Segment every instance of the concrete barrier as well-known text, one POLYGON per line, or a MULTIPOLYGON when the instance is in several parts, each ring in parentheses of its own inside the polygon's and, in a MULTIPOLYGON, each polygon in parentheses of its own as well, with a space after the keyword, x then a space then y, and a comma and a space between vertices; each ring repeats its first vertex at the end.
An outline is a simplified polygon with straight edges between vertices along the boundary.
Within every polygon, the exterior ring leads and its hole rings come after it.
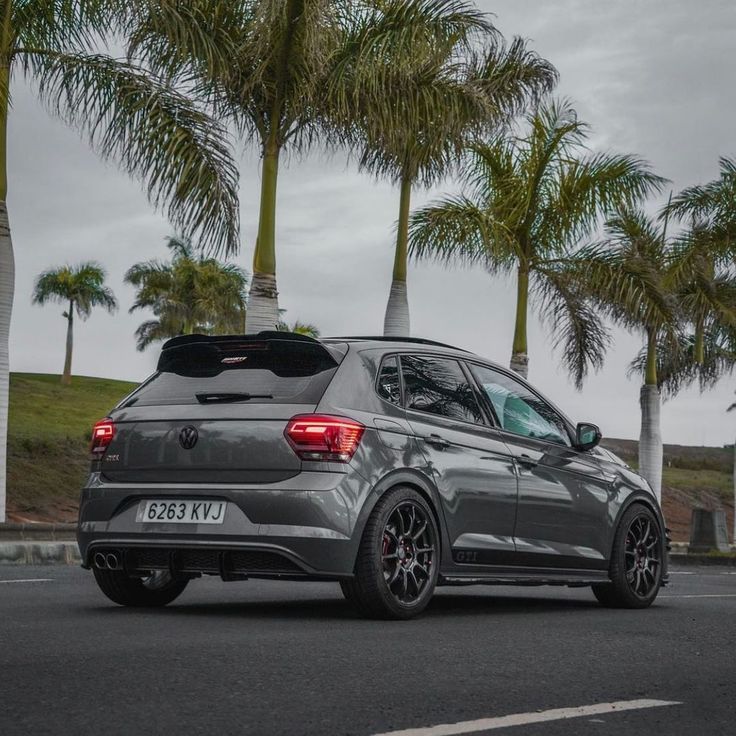
POLYGON ((78 547, 76 542, 39 541, 29 542, 20 541, 16 542, 0 542, 0 565, 54 565, 58 564, 73 565, 80 564, 81 560, 78 547))
POLYGON ((721 510, 710 511, 703 509, 693 509, 692 514, 690 543, 688 549, 688 553, 706 553, 712 551, 726 552, 730 551, 726 523, 725 511, 721 510))

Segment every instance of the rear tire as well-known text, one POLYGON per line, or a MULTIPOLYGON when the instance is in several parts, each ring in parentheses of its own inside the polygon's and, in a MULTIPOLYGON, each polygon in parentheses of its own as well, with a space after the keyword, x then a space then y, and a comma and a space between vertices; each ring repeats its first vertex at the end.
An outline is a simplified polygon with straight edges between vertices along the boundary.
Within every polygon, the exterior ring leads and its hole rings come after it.
POLYGON ((354 578, 340 583, 344 595, 356 608, 361 615, 371 618, 394 619, 409 619, 421 613, 430 601, 436 586, 440 555, 439 534, 432 510, 421 494, 411 488, 400 486, 390 490, 378 501, 366 525, 359 548, 354 578))
POLYGON ((93 567, 94 577, 101 591, 112 601, 122 606, 137 607, 159 607, 164 606, 176 599, 188 585, 188 579, 174 579, 171 574, 165 571, 156 572, 147 578, 131 577, 121 570, 101 570, 93 567))
POLYGON ((665 550, 665 541, 657 518, 649 508, 640 504, 633 504, 623 515, 616 531, 610 567, 610 583, 593 585, 592 589, 595 596, 602 605, 614 608, 642 609, 651 605, 656 598, 661 585, 665 550))

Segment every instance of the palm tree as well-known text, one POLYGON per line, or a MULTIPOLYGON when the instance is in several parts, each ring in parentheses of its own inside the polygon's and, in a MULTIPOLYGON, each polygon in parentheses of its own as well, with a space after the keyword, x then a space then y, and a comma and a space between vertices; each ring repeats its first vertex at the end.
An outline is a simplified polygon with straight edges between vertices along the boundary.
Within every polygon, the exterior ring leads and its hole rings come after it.
MULTIPOLYGON (((481 265, 491 273, 517 271, 516 315, 510 367, 524 377, 528 374, 527 326, 530 286, 543 304, 553 304, 552 317, 556 325, 567 323, 566 341, 578 342, 582 351, 588 353, 594 364, 600 364, 607 334, 558 268, 562 259, 568 258, 580 240, 593 232, 601 217, 622 203, 633 203, 662 187, 664 180, 650 172, 649 166, 635 156, 606 153, 586 154, 583 150, 589 127, 578 120, 575 112, 568 101, 551 101, 526 117, 527 131, 521 138, 504 131, 486 143, 473 144, 463 171, 463 181, 470 194, 448 197, 415 212, 410 223, 410 252, 414 257, 470 265, 481 265)), ((586 367, 573 366, 579 384, 586 367)))
MULTIPOLYGON (((246 322, 246 332, 274 329, 279 321, 276 274, 276 207, 279 166, 284 153, 306 154, 316 142, 325 147, 353 141, 360 109, 389 114, 391 97, 387 95, 386 58, 392 49, 408 49, 434 29, 438 35, 448 30, 447 7, 453 7, 458 13, 451 32, 461 32, 466 14, 478 26, 482 14, 455 0, 200 0, 156 4, 131 32, 130 53, 165 69, 173 78, 185 80, 207 95, 220 117, 238 129, 246 142, 255 141, 261 156, 261 187, 259 215, 246 322)), ((394 84, 407 78, 401 68, 415 62, 409 53, 394 56, 394 84)))
POLYGON ((36 280, 33 293, 33 304, 45 305, 50 302, 66 304, 68 308, 62 314, 67 321, 66 351, 61 383, 65 385, 71 385, 71 374, 73 343, 73 324, 75 312, 83 321, 89 317, 93 308, 99 306, 111 313, 117 310, 117 302, 111 290, 105 285, 106 273, 102 267, 91 261, 74 266, 66 266, 48 270, 39 275, 36 280))
MULTIPOLYGON (((731 374, 736 366, 736 274, 727 244, 703 223, 693 226, 673 241, 666 259, 665 287, 674 295, 680 310, 681 330, 674 340, 670 338, 660 339, 656 349, 657 359, 656 372, 659 389, 664 398, 674 397, 683 389, 698 381, 701 392, 716 385, 721 378, 731 374)), ((632 371, 642 373, 646 371, 647 356, 644 350, 632 364, 632 371)), ((669 205, 665 213, 672 211, 669 205)))
POLYGON ((34 87, 50 112, 84 133, 101 157, 117 161, 124 170, 143 181, 150 201, 165 209, 170 220, 186 233, 199 235, 205 243, 236 248, 238 231, 237 170, 233 165, 225 131, 182 94, 141 67, 97 52, 94 48, 101 38, 118 29, 141 4, 119 0, 67 0, 58 3, 45 0, 5 0, 0 6, 0 523, 5 519, 5 489, 9 368, 8 341, 14 289, 14 260, 7 206, 7 132, 13 74, 21 73, 34 87))
POLYGON ((642 332, 646 348, 638 366, 643 375, 640 399, 642 417, 639 445, 639 471, 649 482, 657 497, 661 499, 662 461, 663 453, 660 422, 661 396, 660 392, 661 378, 657 371, 664 353, 677 346, 683 321, 682 304, 674 287, 676 269, 672 245, 666 235, 667 221, 660 227, 640 209, 621 208, 606 224, 606 240, 581 249, 578 255, 577 265, 579 282, 594 305, 615 322, 626 328, 642 332))
POLYGON ((289 324, 281 320, 277 326, 278 331, 290 332, 316 338, 320 337, 320 330, 316 325, 309 323, 304 323, 297 319, 293 324, 289 324))
POLYGON ((688 313, 694 315, 695 347, 695 364, 703 364, 704 335, 707 329, 705 322, 709 312, 717 314, 723 296, 728 302, 728 294, 721 293, 728 288, 728 272, 721 272, 721 278, 715 278, 717 269, 727 269, 732 265, 736 249, 736 160, 723 157, 719 161, 720 177, 704 185, 698 185, 684 189, 676 197, 672 198, 663 212, 663 217, 677 217, 690 223, 690 227, 680 247, 686 275, 691 272, 697 277, 690 281, 692 295, 687 304, 688 313))
POLYGON ((392 48, 388 53, 382 46, 385 70, 381 70, 379 58, 373 63, 386 78, 384 86, 389 111, 367 104, 356 115, 361 119, 365 141, 359 166, 381 178, 388 178, 400 187, 399 208, 392 282, 384 320, 384 334, 393 336, 410 335, 410 320, 407 293, 408 234, 411 192, 416 185, 429 187, 438 182, 458 159, 471 136, 500 127, 515 113, 550 90, 556 82, 557 74, 550 64, 528 50, 523 40, 516 38, 508 48, 493 27, 470 6, 447 2, 438 16, 438 24, 426 29, 426 35, 419 40, 415 39, 410 49, 392 48), (410 55, 407 65, 397 65, 395 60, 403 54, 410 55), (475 41, 485 43, 482 52, 475 52, 475 41))
POLYGON ((196 254, 191 240, 175 236, 167 238, 167 246, 172 253, 172 261, 164 263, 154 260, 135 264, 127 271, 124 281, 137 288, 136 299, 129 311, 134 312, 141 309, 152 309, 156 319, 143 322, 136 330, 137 350, 142 351, 152 343, 182 334, 225 334, 243 331, 245 316, 245 295, 247 280, 245 272, 234 265, 220 262, 214 258, 196 254))

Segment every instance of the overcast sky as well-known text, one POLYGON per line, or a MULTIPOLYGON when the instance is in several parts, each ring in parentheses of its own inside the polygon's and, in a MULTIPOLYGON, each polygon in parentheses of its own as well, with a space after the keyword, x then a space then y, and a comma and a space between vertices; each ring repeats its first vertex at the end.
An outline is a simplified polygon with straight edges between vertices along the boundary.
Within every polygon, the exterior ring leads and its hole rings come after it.
MULTIPOLYGON (((560 70, 559 94, 573 98, 581 118, 593 126, 592 147, 637 153, 649 160, 660 174, 672 180, 675 190, 716 177, 718 155, 735 155, 736 67, 733 63, 736 11, 733 0, 495 0, 479 2, 506 36, 522 35, 560 70)), ((122 309, 114 316, 96 312, 86 323, 76 323, 74 374, 142 380, 155 364, 157 349, 136 353, 132 332, 147 315, 126 313, 135 296, 121 278, 132 262, 168 255, 163 240, 172 230, 148 205, 139 185, 95 157, 76 134, 48 116, 19 78, 15 82, 9 137, 9 206, 17 264, 16 292, 11 339, 11 371, 62 372, 65 330, 61 306, 31 306, 32 282, 41 269, 95 258, 105 267, 122 309)), ((288 318, 316 323, 324 335, 380 334, 391 275, 393 226, 398 208, 398 191, 358 174, 338 156, 322 161, 317 156, 282 167, 278 195, 277 257, 280 305, 288 310, 288 318)), ((413 334, 459 345, 505 364, 509 358, 513 317, 513 285, 479 271, 445 270, 427 264, 410 268, 409 289, 413 334)), ((535 319, 530 331, 530 379, 575 419, 598 422, 607 436, 635 438, 639 433, 638 380, 627 380, 625 368, 640 346, 641 338, 618 332, 604 371, 588 380, 581 394, 575 391, 562 370, 542 327, 535 319)), ((730 378, 705 396, 691 390, 663 406, 664 442, 719 445, 733 441, 733 416, 726 414, 736 383, 730 378)), ((258 204, 258 157, 245 152, 241 169, 242 252, 236 261, 250 270, 258 204)), ((442 190, 415 195, 416 206, 442 190)))

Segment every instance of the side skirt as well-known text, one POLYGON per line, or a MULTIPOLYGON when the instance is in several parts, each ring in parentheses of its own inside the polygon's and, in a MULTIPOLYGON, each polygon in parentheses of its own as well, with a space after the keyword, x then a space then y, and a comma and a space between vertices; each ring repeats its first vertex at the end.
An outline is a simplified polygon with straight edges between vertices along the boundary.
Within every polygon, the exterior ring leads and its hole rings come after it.
POLYGON ((507 585, 530 586, 553 585, 575 587, 583 587, 600 583, 606 583, 610 581, 607 570, 554 570, 534 568, 499 568, 485 570, 481 572, 440 574, 438 585, 456 586, 485 584, 486 585, 507 585))

